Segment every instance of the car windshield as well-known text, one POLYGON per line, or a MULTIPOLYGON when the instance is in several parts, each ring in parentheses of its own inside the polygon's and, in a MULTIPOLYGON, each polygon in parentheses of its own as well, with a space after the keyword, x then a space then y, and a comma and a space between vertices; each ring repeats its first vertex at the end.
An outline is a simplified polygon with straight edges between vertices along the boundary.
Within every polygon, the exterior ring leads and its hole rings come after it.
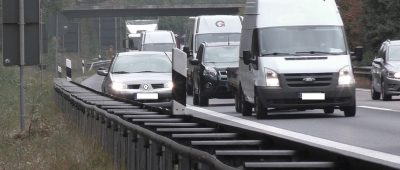
POLYGON ((205 48, 205 52, 203 60, 204 63, 219 63, 234 62, 238 62, 239 60, 239 46, 215 46, 211 47, 211 46, 205 48))
POLYGON ((217 33, 213 34, 202 34, 196 35, 196 44, 195 48, 197 53, 198 48, 200 47, 201 43, 205 42, 209 43, 218 42, 239 42, 240 40, 240 33, 217 33))
POLYGON ((400 45, 394 45, 396 46, 391 46, 389 47, 389 51, 388 60, 391 61, 400 61, 400 45))
POLYGON ((171 52, 173 48, 175 48, 176 47, 174 43, 154 43, 152 44, 145 44, 143 47, 143 51, 152 51, 167 52, 171 52))
POLYGON ((167 55, 163 54, 138 54, 136 55, 121 55, 116 58, 114 64, 113 63, 112 73, 118 74, 133 73, 144 73, 148 72, 159 73, 171 73, 172 71, 172 64, 170 60, 167 55))
POLYGON ((260 49, 261 55, 266 56, 289 55, 300 55, 298 56, 307 55, 345 55, 347 51, 345 40, 342 28, 338 26, 298 26, 294 27, 286 27, 266 28, 260 29, 260 49))

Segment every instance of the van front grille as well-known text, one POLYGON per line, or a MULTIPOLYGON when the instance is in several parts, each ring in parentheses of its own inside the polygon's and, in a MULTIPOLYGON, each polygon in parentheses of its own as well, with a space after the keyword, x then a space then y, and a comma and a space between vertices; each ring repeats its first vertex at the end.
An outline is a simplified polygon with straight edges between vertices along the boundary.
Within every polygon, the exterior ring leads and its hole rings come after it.
POLYGON ((289 87, 317 87, 330 86, 332 82, 333 77, 333 73, 312 73, 308 74, 284 74, 284 78, 286 82, 289 87))

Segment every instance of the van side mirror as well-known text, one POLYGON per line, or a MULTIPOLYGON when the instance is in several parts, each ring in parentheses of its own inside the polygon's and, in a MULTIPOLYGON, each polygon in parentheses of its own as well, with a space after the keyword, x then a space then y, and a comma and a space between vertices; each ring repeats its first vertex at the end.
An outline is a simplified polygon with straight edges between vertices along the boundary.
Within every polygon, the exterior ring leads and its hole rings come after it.
POLYGON ((377 58, 373 60, 373 63, 380 65, 383 65, 384 61, 383 58, 377 58))
POLYGON ((195 59, 190 59, 189 61, 191 65, 198 65, 199 64, 199 60, 195 59))
POLYGON ((352 60, 358 61, 362 61, 363 57, 364 49, 362 46, 358 46, 354 49, 354 53, 352 53, 352 60))
POLYGON ((108 75, 108 71, 104 68, 100 67, 102 68, 100 68, 97 70, 97 74, 101 76, 107 76, 108 75))
POLYGON ((252 56, 250 51, 243 51, 243 58, 244 64, 248 65, 252 62, 251 61, 252 56))

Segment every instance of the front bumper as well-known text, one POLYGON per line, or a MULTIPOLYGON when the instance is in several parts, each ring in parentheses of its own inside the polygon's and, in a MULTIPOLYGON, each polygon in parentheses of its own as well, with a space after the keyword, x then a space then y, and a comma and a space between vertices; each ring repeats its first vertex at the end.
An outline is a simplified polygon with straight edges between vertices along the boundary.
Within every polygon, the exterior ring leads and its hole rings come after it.
POLYGON ((355 86, 328 86, 330 87, 318 88, 309 88, 305 87, 301 88, 282 88, 260 87, 256 87, 257 96, 260 98, 264 106, 271 108, 298 108, 317 109, 321 109, 326 107, 349 106, 355 105, 355 86), (301 93, 325 93, 325 100, 302 100, 301 93))
POLYGON ((391 95, 400 95, 400 79, 393 79, 387 78, 386 81, 386 94, 391 95))
POLYGON ((146 91, 138 90, 131 90, 117 91, 113 91, 112 90, 111 95, 123 98, 130 100, 142 101, 149 102, 167 102, 172 100, 172 90, 170 89, 163 89, 165 90, 159 89, 161 90, 150 90, 146 91), (138 99, 137 96, 138 93, 157 93, 158 95, 158 99, 148 99, 144 100, 142 99, 138 99))

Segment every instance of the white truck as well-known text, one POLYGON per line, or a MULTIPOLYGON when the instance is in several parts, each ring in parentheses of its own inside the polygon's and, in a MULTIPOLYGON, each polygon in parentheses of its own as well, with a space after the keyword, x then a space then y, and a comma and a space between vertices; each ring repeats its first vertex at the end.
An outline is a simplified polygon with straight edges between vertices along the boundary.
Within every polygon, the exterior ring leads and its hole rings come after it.
MULTIPOLYGON (((347 43, 343 23, 335 0, 248 0, 245 9, 240 47, 240 55, 237 81, 230 79, 230 83, 236 84, 236 109, 246 116, 250 116, 254 106, 257 118, 261 119, 267 116, 270 108, 278 108, 304 110, 311 109, 323 109, 325 114, 333 114, 335 109, 343 110, 346 117, 352 117, 356 115, 356 107, 355 84, 351 60, 361 60, 363 53, 362 48, 357 48, 354 53, 350 52, 347 43)), ((232 78, 236 77, 234 73, 230 73, 232 78)))
POLYGON ((141 33, 144 32, 149 31, 153 31, 158 30, 158 20, 128 20, 125 22, 126 26, 127 39, 125 39, 124 47, 127 49, 132 50, 139 50, 141 42, 141 33))
MULTIPOLYGON (((212 15, 206 16, 190 17, 190 23, 186 32, 185 46, 182 50, 188 55, 188 61, 191 59, 196 59, 197 51, 200 45, 204 42, 208 43, 223 42, 239 42, 242 26, 242 17, 233 15, 212 15)), ((190 64, 188 64, 187 77, 188 77, 187 84, 187 90, 188 94, 192 94, 193 90, 193 80, 192 76, 193 68, 190 64)))

